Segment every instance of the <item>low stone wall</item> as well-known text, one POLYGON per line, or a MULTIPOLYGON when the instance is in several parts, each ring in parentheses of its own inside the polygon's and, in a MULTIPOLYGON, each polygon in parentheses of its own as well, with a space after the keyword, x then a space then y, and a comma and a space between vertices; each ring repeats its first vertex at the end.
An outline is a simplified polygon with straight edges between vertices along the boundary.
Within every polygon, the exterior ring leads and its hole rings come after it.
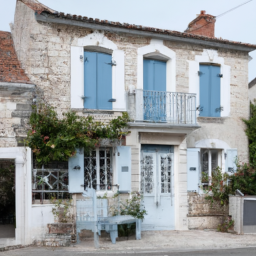
POLYGON ((197 193, 188 193, 188 207, 189 205, 188 214, 188 228, 191 229, 217 229, 218 225, 224 222, 224 221, 228 215, 228 206, 221 206, 221 204, 217 202, 215 202, 211 203, 210 201, 205 199, 205 194, 201 195, 197 193))

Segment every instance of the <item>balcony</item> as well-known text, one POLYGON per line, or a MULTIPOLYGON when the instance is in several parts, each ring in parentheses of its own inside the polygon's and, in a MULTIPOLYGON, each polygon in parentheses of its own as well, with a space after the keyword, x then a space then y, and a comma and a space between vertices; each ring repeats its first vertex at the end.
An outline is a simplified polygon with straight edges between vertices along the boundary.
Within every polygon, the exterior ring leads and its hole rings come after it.
POLYGON ((130 116, 134 121, 139 122, 160 123, 164 123, 176 125, 188 125, 197 126, 196 115, 196 94, 175 92, 155 91, 149 91, 138 89, 133 93, 129 93, 128 97, 129 111, 130 116))

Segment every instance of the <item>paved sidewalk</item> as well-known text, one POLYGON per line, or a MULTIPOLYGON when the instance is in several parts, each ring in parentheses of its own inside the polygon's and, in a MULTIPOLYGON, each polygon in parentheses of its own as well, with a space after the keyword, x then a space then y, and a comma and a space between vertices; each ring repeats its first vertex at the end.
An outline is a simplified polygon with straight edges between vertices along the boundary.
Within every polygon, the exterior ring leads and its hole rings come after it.
MULTIPOLYGON (((147 249, 148 250, 171 249, 177 250, 184 249, 186 250, 191 249, 212 249, 231 248, 235 248, 256 247, 256 234, 248 235, 239 235, 227 233, 222 233, 214 231, 202 230, 191 230, 189 231, 148 231, 142 232, 142 240, 133 240, 119 241, 118 240, 116 244, 112 244, 111 241, 100 241, 100 250, 108 250, 113 252, 118 251, 126 251, 133 250, 131 251, 143 250, 147 249)), ((76 250, 81 250, 86 248, 87 251, 94 251, 93 245, 93 241, 88 241, 75 246, 71 249, 76 250)))
POLYGON ((205 230, 199 231, 189 231, 150 231, 142 232, 142 240, 131 240, 119 241, 115 244, 112 244, 111 241, 100 241, 100 249, 95 249, 93 241, 82 242, 81 244, 63 248, 37 248, 35 247, 16 250, 2 253, 5 255, 37 255, 36 251, 40 252, 47 251, 55 251, 55 253, 49 255, 54 255, 58 252, 61 253, 55 255, 70 255, 74 253, 74 255, 79 252, 88 253, 106 253, 111 254, 132 253, 142 251, 146 251, 150 252, 155 251, 180 251, 199 250, 218 249, 237 248, 256 247, 256 235, 238 235, 205 230), (29 253, 33 251, 33 254, 29 253))

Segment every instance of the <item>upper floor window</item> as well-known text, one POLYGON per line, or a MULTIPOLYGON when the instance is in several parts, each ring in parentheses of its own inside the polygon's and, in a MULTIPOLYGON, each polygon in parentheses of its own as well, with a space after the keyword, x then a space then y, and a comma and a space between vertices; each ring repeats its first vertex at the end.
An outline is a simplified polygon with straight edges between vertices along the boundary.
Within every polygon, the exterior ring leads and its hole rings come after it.
POLYGON ((97 52, 93 52, 85 51, 84 54, 84 108, 93 109, 112 110, 112 55, 104 53, 97 52))
POLYGON ((200 64, 200 69, 199 73, 200 77, 200 116, 207 117, 220 117, 220 114, 222 110, 221 103, 221 95, 220 80, 221 76, 220 71, 220 67, 219 65, 209 64, 200 64))
POLYGON ((157 91, 166 91, 166 62, 152 59, 144 59, 143 62, 143 88, 144 90, 157 91))

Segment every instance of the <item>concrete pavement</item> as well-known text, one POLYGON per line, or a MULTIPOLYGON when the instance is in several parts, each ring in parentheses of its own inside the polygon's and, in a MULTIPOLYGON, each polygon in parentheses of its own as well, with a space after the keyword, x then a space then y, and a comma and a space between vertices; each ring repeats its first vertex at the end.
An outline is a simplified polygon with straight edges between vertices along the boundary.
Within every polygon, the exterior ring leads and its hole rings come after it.
MULTIPOLYGON (((134 240, 134 238, 129 240, 119 241, 115 244, 112 244, 111 241, 106 240, 100 241, 100 249, 94 249, 93 241, 87 241, 80 244, 65 248, 37 248, 33 247, 0 253, 0 256, 5 255, 34 255, 38 256, 43 255, 48 255, 47 252, 51 252, 50 255, 79 255, 91 253, 99 254, 104 252, 110 255, 116 254, 129 253, 133 254, 139 252, 145 251, 150 252, 163 252, 167 251, 170 252, 204 250, 213 250, 233 248, 243 248, 256 247, 256 235, 238 235, 205 230, 191 230, 189 231, 150 231, 142 232, 142 240, 134 240)), ((254 254, 256 256, 256 249, 254 254)))

